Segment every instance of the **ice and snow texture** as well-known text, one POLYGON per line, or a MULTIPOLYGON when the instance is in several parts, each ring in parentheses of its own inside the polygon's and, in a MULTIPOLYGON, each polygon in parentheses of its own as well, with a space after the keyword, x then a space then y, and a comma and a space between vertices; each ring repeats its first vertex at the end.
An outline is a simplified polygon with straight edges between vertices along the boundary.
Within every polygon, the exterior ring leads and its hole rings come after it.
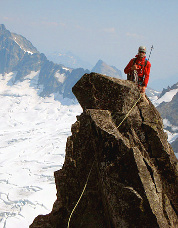
MULTIPOLYGON (((164 131, 167 132, 168 138, 169 143, 171 143, 178 138, 178 132, 177 134, 178 128, 178 127, 171 124, 169 120, 165 119, 163 119, 163 123, 165 128, 170 127, 172 130, 172 132, 170 132, 166 130, 164 131)), ((178 156, 177 153, 176 155, 178 156)))
POLYGON ((15 43, 17 43, 17 44, 23 51, 28 53, 29 54, 33 55, 34 53, 28 50, 27 50, 17 42, 17 38, 15 36, 14 39, 15 43))
MULTIPOLYGON (((33 72, 27 76, 25 81, 14 84, 15 74, 11 73, 4 76, 0 75, 0 228, 27 228, 32 222, 35 217, 40 214, 46 214, 50 212, 56 197, 56 190, 53 175, 55 171, 60 169, 64 161, 66 141, 68 136, 71 135, 70 129, 72 124, 76 121, 76 115, 80 114, 82 110, 79 105, 71 105, 69 106, 63 105, 58 101, 55 100, 53 96, 49 98, 42 98, 37 95, 43 90, 42 86, 37 85, 39 72, 33 72)), ((168 134, 171 141, 177 135, 173 134, 168 134)), ((62 104, 69 104, 69 100, 62 100, 62 104)), ((55 93, 55 98, 59 99, 60 95, 55 93)), ((170 123, 164 122, 165 125, 170 123)))
POLYGON ((64 161, 66 141, 70 134, 71 124, 76 121, 76 116, 82 112, 80 105, 73 105, 69 106, 61 105, 60 101, 55 101, 54 97, 44 98, 39 97, 38 93, 41 89, 37 84, 39 72, 33 72, 27 76, 25 81, 13 84, 15 75, 11 73, 4 76, 0 75, 0 228, 27 228, 32 222, 35 217, 40 214, 46 214, 50 212, 56 197, 56 190, 54 180, 54 171, 58 170, 61 168, 64 161))
POLYGON ((157 106, 163 102, 170 102, 177 93, 178 91, 178 89, 172 89, 174 90, 170 90, 170 91, 165 93, 162 97, 157 100, 154 101, 154 105, 157 106))
MULTIPOLYGON (((178 93, 178 89, 173 89, 169 91, 164 94, 161 98, 157 99, 152 99, 152 101, 155 106, 156 107, 163 102, 168 102, 172 101, 173 97, 178 93)), ((177 129, 178 131, 178 126, 174 126, 168 121, 170 120, 164 119, 163 118, 163 123, 165 128, 168 127, 170 127, 172 130, 172 132, 170 132, 166 130, 165 129, 166 134, 167 132, 168 138, 169 143, 172 143, 178 136, 177 129)), ((175 155, 178 157, 178 154, 175 155)))
POLYGON ((60 74, 58 70, 55 74, 55 76, 59 82, 63 83, 65 80, 66 79, 65 74, 60 74))

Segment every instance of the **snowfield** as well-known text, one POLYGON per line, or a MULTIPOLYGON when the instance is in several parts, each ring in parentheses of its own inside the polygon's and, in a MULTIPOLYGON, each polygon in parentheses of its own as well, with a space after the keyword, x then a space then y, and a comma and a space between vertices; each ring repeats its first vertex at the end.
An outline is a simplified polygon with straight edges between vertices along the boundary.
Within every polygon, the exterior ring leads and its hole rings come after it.
POLYGON ((154 103, 155 107, 156 107, 163 102, 170 102, 177 93, 178 91, 178 89, 174 89, 170 90, 170 91, 165 93, 162 97, 154 101, 154 103))
MULTIPOLYGON (((178 93, 178 87, 177 89, 173 89, 167 92, 161 97, 158 99, 153 99, 155 98, 154 96, 151 100, 155 107, 156 107, 163 102, 168 102, 172 101, 173 97, 178 93)), ((178 138, 178 133, 175 131, 178 131, 178 126, 174 126, 168 121, 170 120, 164 119, 163 118, 163 123, 165 128, 168 127, 170 127, 172 129, 172 133, 166 130, 165 129, 166 134, 167 132, 168 138, 169 143, 171 143, 178 138)), ((176 154, 176 155, 178 159, 178 154, 176 154)))
MULTIPOLYGON (((66 99, 62 99, 60 94, 56 94, 50 97, 43 98, 38 95, 44 88, 37 84, 38 80, 39 72, 31 72, 23 82, 14 83, 16 73, 11 73, 4 75, 0 75, 0 228, 27 228, 33 222, 34 218, 40 214, 48 214, 52 209, 53 204, 56 199, 56 189, 54 181, 54 171, 61 169, 64 161, 67 137, 71 134, 71 126, 76 120, 76 116, 83 112, 79 104, 68 105, 73 101, 66 99)), ((157 101, 157 105, 163 101, 170 101, 171 97, 176 91, 171 94, 165 94, 161 99, 157 101)), ((168 134, 169 140, 172 141, 178 136, 178 134, 168 134)), ((62 75, 55 75, 62 81, 65 79, 62 75)), ((166 119, 164 121, 165 126, 170 124, 166 119)))
MULTIPOLYGON (((4 76, 0 75, 0 228, 25 228, 29 226, 37 215, 42 214, 46 214, 51 211, 53 204, 56 199, 56 190, 53 176, 55 171, 61 169, 64 161, 66 141, 68 136, 71 135, 71 126, 76 120, 76 116, 82 112, 80 105, 63 105, 58 101, 54 99, 54 96, 46 98, 39 97, 38 94, 42 89, 37 84, 39 72, 33 72, 27 76, 25 81, 13 84, 14 80, 15 74, 11 73, 4 76)), ((63 103, 69 103, 69 100, 63 100, 63 103)))

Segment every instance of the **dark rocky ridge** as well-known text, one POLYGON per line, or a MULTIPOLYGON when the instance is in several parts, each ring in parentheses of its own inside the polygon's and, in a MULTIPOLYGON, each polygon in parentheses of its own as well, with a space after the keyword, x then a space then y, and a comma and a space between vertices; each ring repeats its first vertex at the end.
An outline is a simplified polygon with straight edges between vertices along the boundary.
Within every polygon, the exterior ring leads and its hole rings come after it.
POLYGON ((114 227, 118 228, 142 227, 147 228, 166 227, 178 227, 178 221, 177 215, 178 209, 178 199, 177 194, 178 190, 177 175, 177 160, 171 147, 167 141, 167 135, 164 133, 162 120, 158 112, 152 104, 148 104, 145 100, 141 99, 134 108, 128 117, 118 129, 117 127, 125 115, 131 108, 140 95, 136 86, 131 82, 92 73, 83 76, 73 88, 73 92, 83 108, 83 113, 77 117, 77 121, 72 126, 72 135, 67 139, 65 161, 62 169, 55 172, 55 179, 57 191, 57 199, 50 214, 37 216, 30 228, 59 228, 67 227, 67 223, 71 212, 80 196, 87 179, 90 170, 93 164, 87 188, 82 198, 71 219, 70 227, 75 228, 83 227, 88 228, 105 228, 114 227))
POLYGON ((22 36, 11 32, 7 30, 3 24, 0 24, 0 74, 4 74, 12 72, 16 72, 16 76, 14 82, 15 83, 18 81, 23 81, 25 76, 31 73, 31 71, 39 72, 38 84, 43 86, 43 91, 38 95, 43 96, 48 96, 53 93, 57 93, 62 94, 64 98, 66 97, 72 99, 75 97, 72 93, 72 86, 80 79, 82 75, 89 72, 89 70, 84 70, 83 68, 73 69, 67 69, 61 64, 56 64, 48 60, 44 54, 39 52, 32 44, 32 43, 22 36), (66 80, 62 82, 55 77, 56 73, 64 76, 66 80))
POLYGON ((172 86, 170 87, 169 85, 166 90, 164 87, 161 93, 160 92, 159 98, 161 98, 165 93, 170 91, 174 89, 177 89, 178 87, 178 82, 176 83, 172 86))

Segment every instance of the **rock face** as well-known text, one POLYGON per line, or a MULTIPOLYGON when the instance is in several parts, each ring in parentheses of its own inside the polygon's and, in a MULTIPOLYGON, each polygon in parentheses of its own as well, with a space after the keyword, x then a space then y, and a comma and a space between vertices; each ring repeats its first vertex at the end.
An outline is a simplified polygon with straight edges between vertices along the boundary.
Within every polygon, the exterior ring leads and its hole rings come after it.
POLYGON ((162 119, 152 103, 147 103, 143 98, 139 99, 140 94, 135 84, 131 82, 112 78, 95 73, 85 74, 76 84, 73 88, 73 92, 83 108, 83 113, 77 117, 77 121, 71 127, 72 135, 67 139, 65 161, 62 169, 55 172, 55 177, 57 192, 57 199, 50 214, 37 216, 30 228, 60 228, 67 227, 69 217, 81 194, 88 178, 87 187, 78 205, 72 215, 70 222, 70 227, 75 228, 83 227, 86 228, 128 228, 132 227, 157 228, 178 227, 178 198, 177 194, 178 190, 177 175, 177 160, 171 147, 167 141, 167 136, 163 129, 162 119), (130 114, 120 126, 119 125, 125 116, 131 110, 130 114))

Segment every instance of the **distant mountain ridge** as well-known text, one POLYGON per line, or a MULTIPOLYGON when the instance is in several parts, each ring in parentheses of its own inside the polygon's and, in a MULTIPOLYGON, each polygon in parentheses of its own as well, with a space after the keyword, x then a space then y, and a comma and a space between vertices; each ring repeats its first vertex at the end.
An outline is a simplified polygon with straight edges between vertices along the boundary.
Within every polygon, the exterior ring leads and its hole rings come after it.
POLYGON ((30 54, 39 53, 35 47, 34 47, 30 41, 29 41, 24 37, 15 33, 11 33, 12 36, 14 40, 20 47, 23 51, 28 53, 30 54))
POLYGON ((178 82, 176 83, 170 87, 166 88, 168 89, 163 89, 162 93, 160 94, 158 99, 155 102, 155 106, 157 106, 157 109, 161 115, 162 119, 163 117, 164 128, 173 139, 173 140, 170 139, 171 142, 172 140, 171 144, 175 153, 178 153, 178 82))
MULTIPOLYGON (((57 93, 62 94, 64 98, 68 98, 73 99, 75 98, 72 92, 72 88, 77 81, 86 73, 90 73, 89 69, 79 68, 75 68, 75 69, 67 67, 61 64, 58 64, 48 60, 46 56, 42 53, 41 53, 33 46, 31 42, 24 37, 15 33, 12 33, 4 27, 6 26, 2 24, 0 26, 0 74, 3 74, 12 72, 16 72, 16 75, 14 79, 14 84, 18 81, 23 81, 24 77, 28 75, 33 71, 39 71, 38 81, 39 85, 43 86, 43 91, 38 95, 43 96, 48 96, 53 93, 57 93)), ((106 63, 102 62, 100 69, 100 73, 108 75, 112 77, 120 77, 121 73, 117 68, 108 66, 106 63)), ((98 71, 95 66, 94 70, 98 71)))
POLYGON ((97 73, 98 73, 112 77, 118 78, 122 79, 122 72, 116 68, 117 67, 107 65, 104 61, 100 60, 99 60, 96 64, 91 71, 97 73))
MULTIPOLYGON (((170 87, 169 86, 167 90, 164 89, 162 93, 160 95, 158 100, 156 101, 158 104, 157 108, 161 115, 163 119, 167 119, 171 124, 177 126, 177 129, 178 127, 178 81, 177 83, 170 87)), ((178 129, 177 130, 178 133, 178 129)))
POLYGON ((82 67, 82 68, 91 70, 91 72, 94 72, 113 77, 118 78, 122 78, 122 72, 114 66, 110 66, 102 60, 99 60, 94 67, 89 63, 80 59, 80 58, 70 52, 64 53, 66 52, 54 52, 52 53, 48 53, 47 56, 50 60, 58 64, 63 64, 68 67, 73 68, 78 68, 82 67))
POLYGON ((93 66, 89 63, 85 61, 84 61, 77 56, 72 53, 68 51, 69 52, 61 51, 57 51, 55 52, 47 53, 46 55, 49 60, 55 62, 53 63, 62 64, 66 66, 66 67, 73 68, 80 68, 89 69, 89 71, 92 67, 93 66))
POLYGON ((170 87, 169 85, 166 90, 164 87, 162 91, 160 94, 159 97, 160 98, 166 93, 170 91, 178 88, 178 82, 176 83, 170 87))
MULTIPOLYGON (((80 68, 75 69, 66 67, 61 64, 57 64, 53 62, 48 60, 46 56, 38 51, 33 45, 33 44, 24 37, 15 33, 12 33, 8 30, 7 30, 3 24, 0 24, 0 74, 4 74, 14 72, 13 83, 24 80, 24 77, 28 75, 32 72, 38 72, 38 84, 41 89, 39 96, 48 96, 52 94, 60 94, 65 98, 74 99, 74 96, 72 92, 72 88, 79 79, 86 73, 90 73, 90 71, 86 69, 80 68)), ((158 92, 148 88, 146 92, 156 106, 161 115, 163 119, 167 121, 165 128, 167 130, 173 134, 178 132, 178 83, 174 84, 174 85, 163 90, 161 94, 158 92)), ((98 73, 106 75, 117 78, 122 78, 122 74, 120 70, 113 66, 110 66, 100 59, 92 69, 92 71, 98 73)))
POLYGON ((38 81, 39 85, 43 86, 43 90, 39 96, 48 96, 52 93, 58 93, 63 95, 63 97, 74 98, 71 88, 82 75, 90 72, 87 70, 82 69, 84 68, 74 69, 67 68, 60 64, 56 64, 48 60, 46 56, 42 53, 41 53, 33 46, 31 42, 24 37, 15 33, 9 32, 2 23, 0 26, 0 72, 1 74, 13 72, 16 72, 16 77, 15 75, 14 83, 18 81, 23 81, 24 77, 34 71, 36 72, 39 71, 39 77, 38 81), (70 81, 70 86, 68 85, 67 81, 70 81))

